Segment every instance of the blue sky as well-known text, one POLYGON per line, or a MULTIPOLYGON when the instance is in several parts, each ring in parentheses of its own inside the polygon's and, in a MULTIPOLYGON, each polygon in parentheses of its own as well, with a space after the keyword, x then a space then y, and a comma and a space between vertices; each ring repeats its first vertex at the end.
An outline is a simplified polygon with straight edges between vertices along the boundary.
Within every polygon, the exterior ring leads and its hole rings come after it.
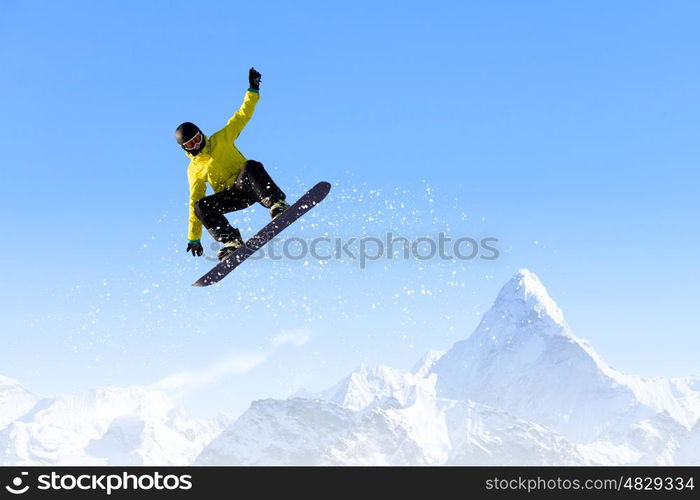
MULTIPOLYGON (((284 396, 300 385, 320 390, 363 362, 409 367, 428 348, 443 349, 469 335, 503 283, 520 267, 537 272, 578 335, 589 339, 606 360, 623 371, 648 375, 696 374, 700 343, 695 315, 699 297, 698 176, 700 102, 697 98, 700 7, 694 2, 372 2, 335 3, 311 2, 4 2, 0 5, 0 46, 5 228, 2 299, 4 323, 0 373, 17 378, 35 392, 47 394, 105 384, 149 383, 183 370, 198 370, 240 353, 266 352, 264 363, 201 389, 189 399, 201 407, 240 410, 253 398, 284 396), (380 235, 391 228, 410 238, 449 230, 452 235, 498 236, 502 257, 493 262, 377 262, 360 271, 354 262, 251 262, 217 287, 204 290, 188 287, 210 264, 184 255, 187 193, 186 160, 172 138, 176 124, 190 119, 210 133, 221 127, 240 104, 252 64, 263 73, 261 102, 237 144, 246 156, 262 161, 292 198, 320 179, 335 185, 327 201, 289 237, 380 235), (282 331, 304 332, 305 343, 270 348, 282 331)), ((266 215, 260 207, 244 215, 240 226, 247 235, 262 225, 266 215)))

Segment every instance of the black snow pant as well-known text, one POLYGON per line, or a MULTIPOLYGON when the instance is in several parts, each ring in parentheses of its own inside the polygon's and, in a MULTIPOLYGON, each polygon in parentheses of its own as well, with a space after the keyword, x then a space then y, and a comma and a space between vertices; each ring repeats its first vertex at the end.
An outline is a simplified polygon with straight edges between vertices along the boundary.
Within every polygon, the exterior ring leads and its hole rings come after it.
POLYGON ((285 199, 285 195, 268 174, 261 163, 254 160, 248 160, 231 187, 215 194, 201 198, 194 206, 195 214, 202 222, 213 238, 222 243, 228 242, 234 239, 241 239, 240 231, 230 225, 224 214, 246 208, 257 202, 268 208, 278 201, 285 199))

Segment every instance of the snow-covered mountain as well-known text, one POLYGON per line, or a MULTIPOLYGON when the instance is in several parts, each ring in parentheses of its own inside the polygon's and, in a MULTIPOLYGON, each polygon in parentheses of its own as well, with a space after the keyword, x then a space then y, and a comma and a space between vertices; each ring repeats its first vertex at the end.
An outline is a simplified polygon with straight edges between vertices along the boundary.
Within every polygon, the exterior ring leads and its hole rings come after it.
POLYGON ((299 392, 296 397, 285 401, 266 400, 257 402, 203 451, 196 461, 202 464, 595 464, 645 464, 700 463, 700 389, 697 378, 651 379, 624 375, 606 364, 586 341, 576 337, 565 322, 562 313, 534 273, 522 269, 502 289, 493 305, 470 338, 456 343, 447 353, 429 352, 409 374, 384 366, 362 367, 331 388, 318 394, 299 392))
MULTIPOLYGON (((519 464, 542 465, 550 463, 575 464, 585 462, 583 455, 563 437, 539 425, 516 418, 504 412, 469 401, 438 400, 434 395, 435 377, 431 376, 412 388, 412 397, 405 405, 390 396, 383 395, 361 409, 354 410, 330 401, 315 399, 293 398, 285 401, 273 400, 258 401, 203 451, 195 463, 203 465, 246 464, 275 464, 294 465, 313 464, 342 465, 487 464, 519 464)), ((384 367, 375 372, 378 376, 390 375, 385 382, 391 383, 391 369, 384 367)), ((368 375, 365 371, 354 375, 359 378, 368 375)))
POLYGON ((424 377, 428 375, 431 371, 433 367, 441 358, 444 354, 444 352, 432 349, 428 351, 414 366, 411 373, 419 377, 424 377))
POLYGON ((414 373, 405 373, 386 366, 370 367, 363 364, 357 372, 351 374, 329 390, 313 395, 314 398, 329 401, 352 410, 361 410, 375 404, 381 404, 383 400, 392 399, 397 401, 403 406, 408 406, 416 399, 416 390, 424 378, 414 373))
POLYGON ((675 463, 678 465, 700 465, 700 419, 696 424, 690 432, 684 436, 675 454, 675 463))
POLYGON ((39 400, 5 426, 0 432, 0 464, 43 464, 182 465, 191 463, 201 450, 233 420, 224 416, 215 419, 199 421, 188 418, 182 410, 176 408, 164 393, 139 387, 119 388, 98 388, 81 395, 67 395, 39 400))
POLYGON ((432 371, 438 375, 438 394, 445 398, 476 401, 505 410, 520 417, 543 424, 578 442, 591 442, 610 432, 622 431, 634 422, 651 417, 664 410, 682 425, 691 426, 700 415, 700 407, 686 388, 663 379, 647 379, 623 375, 606 364, 588 343, 576 337, 565 322, 562 313, 534 273, 524 270, 519 272, 503 287, 493 306, 485 315, 474 333, 467 339, 456 344, 437 362, 432 371), (685 397, 678 397, 680 391, 685 397))
POLYGON ((28 391, 17 381, 0 375, 0 429, 4 428, 11 422, 25 413, 36 404, 37 398, 28 391))
POLYGON ((226 416, 195 421, 175 406, 165 393, 146 387, 99 388, 84 394, 38 399, 12 379, 0 377, 0 464, 412 464, 494 464, 498 465, 609 464, 700 464, 700 378, 644 378, 622 374, 605 363, 588 343, 574 335, 554 301, 534 274, 522 269, 505 285, 473 334, 444 353, 430 350, 408 373, 385 366, 364 366, 320 394, 300 390, 292 399, 255 401, 236 421, 226 416))

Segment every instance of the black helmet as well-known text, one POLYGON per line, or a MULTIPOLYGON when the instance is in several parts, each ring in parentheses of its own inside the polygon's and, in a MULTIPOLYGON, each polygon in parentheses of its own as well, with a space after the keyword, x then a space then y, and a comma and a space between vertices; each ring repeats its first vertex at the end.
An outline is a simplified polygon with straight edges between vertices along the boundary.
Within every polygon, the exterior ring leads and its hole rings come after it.
POLYGON ((178 144, 182 146, 182 145, 192 139, 197 133, 201 132, 198 126, 190 122, 184 122, 178 126, 175 132, 175 136, 178 144))
POLYGON ((191 122, 185 122, 177 127, 175 134, 177 141, 186 152, 194 156, 198 155, 206 145, 206 139, 201 129, 191 122), (201 133, 201 141, 194 149, 185 148, 184 144, 194 138, 199 133, 201 133))

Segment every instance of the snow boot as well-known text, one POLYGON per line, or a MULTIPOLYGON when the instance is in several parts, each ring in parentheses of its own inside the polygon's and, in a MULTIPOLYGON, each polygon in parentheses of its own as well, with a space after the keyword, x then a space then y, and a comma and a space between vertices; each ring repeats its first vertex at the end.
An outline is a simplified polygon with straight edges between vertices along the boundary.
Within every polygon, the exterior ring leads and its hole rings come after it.
POLYGON ((272 220, 276 219, 280 215, 290 206, 283 198, 275 203, 270 207, 270 213, 272 220))
POLYGON ((218 252, 217 256, 220 261, 223 261, 244 245, 244 243, 240 237, 236 238, 223 244, 222 248, 218 252))

